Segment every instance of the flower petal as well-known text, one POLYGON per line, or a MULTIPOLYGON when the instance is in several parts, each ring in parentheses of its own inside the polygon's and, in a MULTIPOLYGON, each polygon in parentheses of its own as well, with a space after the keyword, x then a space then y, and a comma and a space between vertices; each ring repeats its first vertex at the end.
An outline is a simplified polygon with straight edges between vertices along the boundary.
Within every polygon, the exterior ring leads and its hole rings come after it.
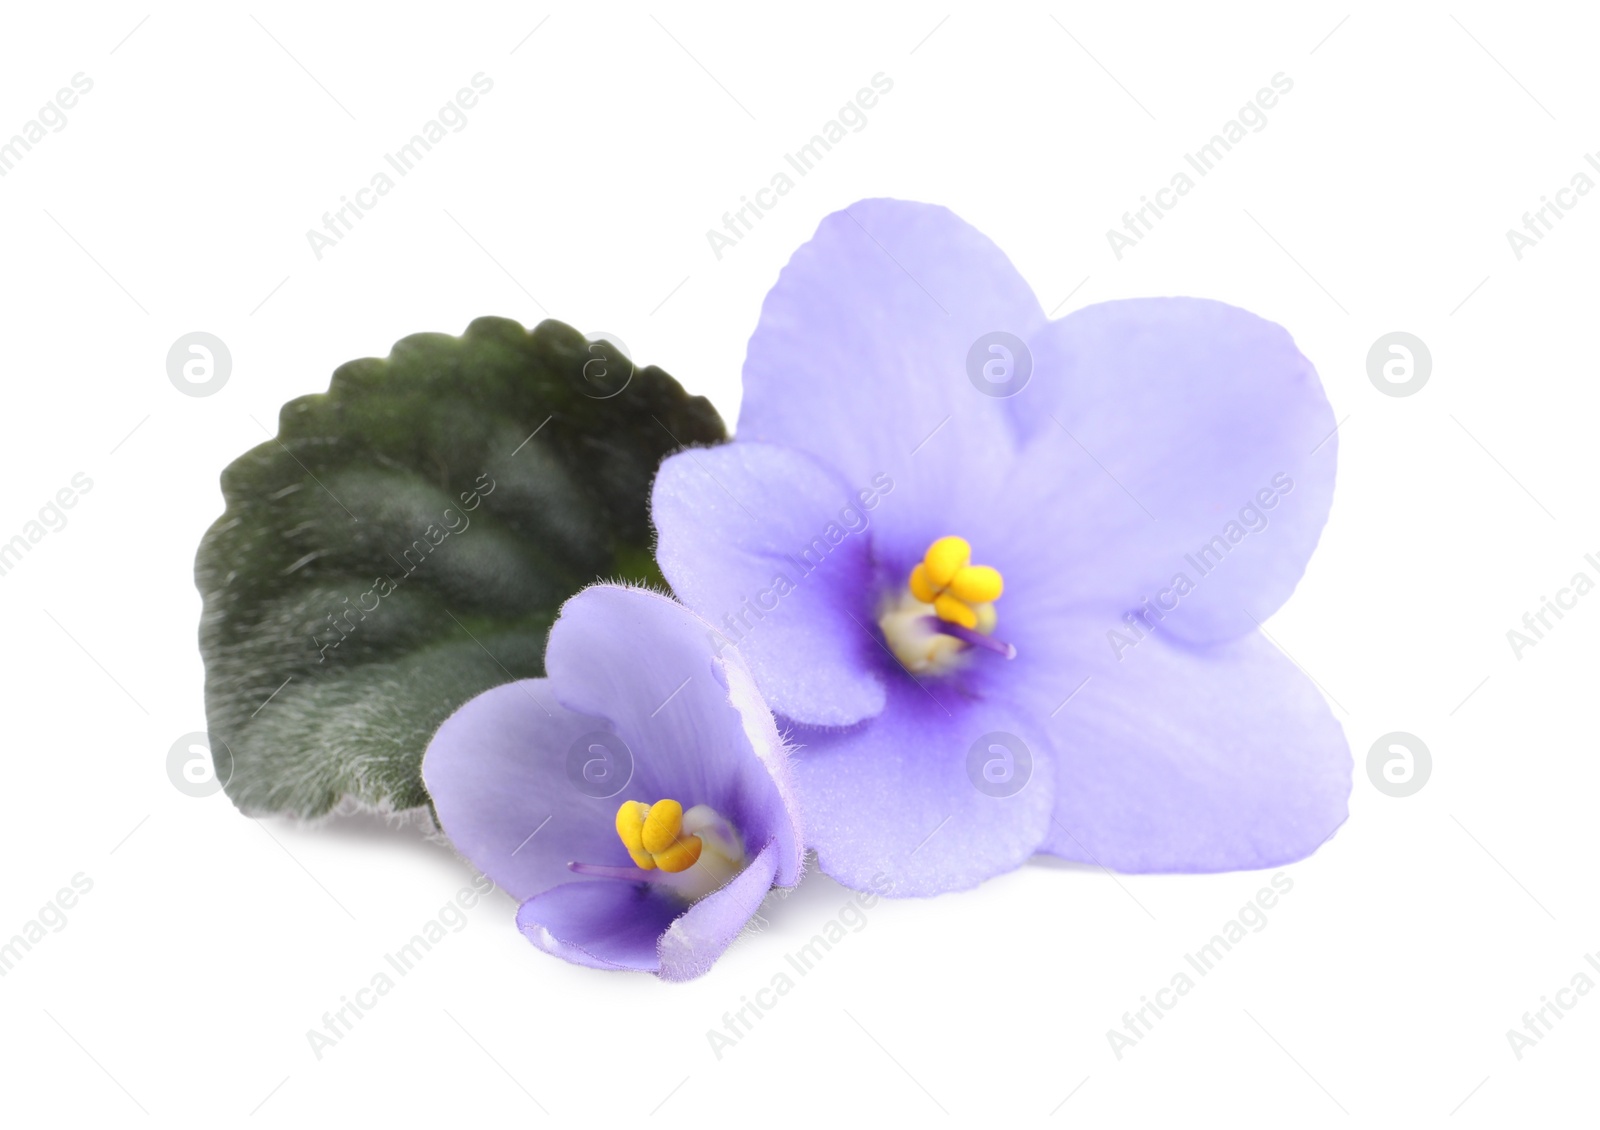
POLYGON ((1002 703, 953 695, 948 684, 890 679, 886 709, 878 718, 845 732, 799 730, 790 736, 801 747, 793 762, 807 822, 808 842, 817 850, 820 869, 847 886, 899 896, 922 896, 971 887, 991 876, 1015 868, 1036 850, 1049 824, 1055 784, 1054 763, 1040 734, 1022 724, 1022 714, 1002 703), (985 764, 996 760, 996 776, 1004 775, 1006 751, 990 748, 998 731, 1020 742, 1029 765, 1012 755, 1012 777, 980 790, 985 764), (1026 782, 1010 796, 1000 795, 1018 781, 1026 782))
POLYGON ((520 900, 572 879, 568 861, 623 865, 629 861, 612 827, 618 800, 601 799, 581 793, 567 773, 567 751, 582 735, 609 728, 603 720, 565 709, 552 696, 548 678, 509 683, 476 696, 445 721, 430 743, 423 761, 423 777, 441 824, 455 848, 498 885, 520 900))
POLYGON ((1060 784, 1043 851, 1127 872, 1201 872, 1271 867, 1308 856, 1346 820, 1353 764, 1344 734, 1313 684, 1259 633, 1194 650, 1157 634, 1095 672, 1049 724, 1060 784))
POLYGON ((1300 578, 1330 510, 1336 461, 1335 421, 1317 374, 1284 329, 1236 307, 1194 297, 1116 301, 1088 307, 1039 330, 1030 341, 1036 377, 1010 405, 1031 439, 1010 491, 1010 504, 1032 510, 1063 552, 1066 585, 1080 602, 1097 601, 1118 615, 1148 600, 1170 606, 1164 627, 1178 637, 1198 641, 1224 640, 1252 630, 1284 602, 1300 578), (1194 591, 1179 596, 1173 586, 1180 575, 1194 591))
POLYGON ((813 725, 846 726, 878 713, 885 702, 882 682, 876 672, 878 647, 861 625, 872 618, 873 594, 869 548, 872 513, 842 481, 800 451, 758 443, 740 442, 712 449, 680 453, 664 462, 653 489, 653 514, 659 534, 657 561, 676 594, 739 648, 774 712, 813 725))
POLYGON ((882 515, 888 529, 910 520, 920 527, 933 514, 966 511, 968 498, 980 507, 994 484, 985 460, 1014 446, 1014 425, 1001 399, 980 394, 969 375, 969 358, 979 338, 1001 331, 1023 340, 1046 320, 1032 291, 1002 252, 985 236, 943 207, 902 201, 867 199, 824 218, 812 239, 796 251, 767 296, 745 360, 738 439, 780 443, 810 452, 857 490, 868 487, 876 476, 887 475, 897 483, 895 504, 882 515))
POLYGON ((659 966, 658 942, 682 908, 671 899, 640 884, 603 880, 565 883, 524 901, 517 912, 517 927, 540 949, 575 963, 596 968, 656 972, 659 966))
POLYGON ((738 711, 749 740, 772 776, 781 802, 784 818, 778 822, 778 832, 764 845, 747 838, 747 850, 771 857, 772 874, 768 884, 789 887, 800 882, 805 848, 797 788, 791 768, 787 744, 777 732, 776 722, 747 667, 741 662, 728 662, 724 668, 730 700, 738 711))
POLYGON ((667 980, 688 980, 702 975, 727 948, 756 912, 774 883, 780 852, 776 845, 770 845, 757 855, 743 871, 724 886, 696 903, 672 922, 658 942, 659 976, 667 980))
POLYGON ((597 584, 569 600, 550 634, 546 660, 555 697, 569 710, 606 719, 627 744, 635 768, 627 786, 611 800, 611 813, 623 799, 675 799, 687 807, 706 803, 736 824, 751 851, 771 842, 778 843, 783 874, 799 873, 800 834, 792 807, 784 801, 788 784, 784 746, 771 715, 743 676, 743 661, 733 648, 717 651, 710 625, 667 596, 644 589, 597 584))

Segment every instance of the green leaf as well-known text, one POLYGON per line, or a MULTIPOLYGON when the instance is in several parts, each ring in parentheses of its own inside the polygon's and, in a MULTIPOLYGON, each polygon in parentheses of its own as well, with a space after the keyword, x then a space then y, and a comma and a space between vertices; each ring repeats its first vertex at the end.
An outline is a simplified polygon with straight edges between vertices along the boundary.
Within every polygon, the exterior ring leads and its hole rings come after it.
POLYGON ((335 371, 328 393, 291 400, 280 412, 279 435, 236 460, 221 476, 227 510, 205 535, 197 554, 196 581, 205 602, 199 640, 206 667, 206 709, 214 759, 229 796, 245 813, 320 817, 348 797, 377 808, 400 810, 428 804, 419 769, 427 743, 447 715, 483 689, 541 673, 547 631, 565 598, 600 578, 664 585, 652 561, 647 492, 660 461, 682 445, 722 442, 726 431, 713 407, 655 367, 638 369, 610 342, 591 343, 569 326, 546 320, 531 333, 509 319, 481 318, 461 338, 423 333, 397 342, 389 359, 354 360, 335 371))

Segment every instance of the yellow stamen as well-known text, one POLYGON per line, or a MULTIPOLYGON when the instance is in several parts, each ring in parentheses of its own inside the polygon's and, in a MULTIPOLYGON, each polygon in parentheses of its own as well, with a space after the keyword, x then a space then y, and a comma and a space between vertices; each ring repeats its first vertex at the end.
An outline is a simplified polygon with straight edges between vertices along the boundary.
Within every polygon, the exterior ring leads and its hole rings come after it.
POLYGON ((654 858, 656 864, 661 870, 671 873, 681 872, 693 865, 700 857, 702 850, 702 840, 696 836, 689 836, 673 842, 667 849, 656 854, 654 858))
POLYGON ((626 801, 617 810, 615 825, 620 839, 635 864, 645 870, 659 869, 671 873, 682 872, 696 863, 701 856, 703 845, 699 835, 683 835, 684 811, 678 800, 663 799, 650 806, 639 801, 626 801))
POLYGON ((922 561, 913 568, 908 585, 912 596, 923 603, 933 605, 935 614, 942 620, 989 633, 996 621, 991 603, 999 598, 1003 590, 1003 579, 999 571, 989 566, 971 564, 971 546, 965 539, 955 536, 937 538, 929 547, 922 561))
POLYGON ((653 854, 665 851, 677 840, 682 828, 683 807, 679 802, 669 799, 664 799, 649 807, 642 830, 642 843, 645 849, 653 854))
POLYGON ((1003 580, 1000 573, 992 567, 967 565, 958 570, 949 585, 949 592, 965 603, 972 604, 991 602, 999 598, 1003 590, 1003 580))
POLYGON ((971 554, 970 544, 964 539, 956 536, 947 536, 937 539, 926 551, 924 562, 928 580, 935 589, 942 589, 949 585, 958 570, 969 563, 971 554))
POLYGON ((617 811, 615 825, 618 835, 635 864, 645 870, 655 869, 657 865, 650 852, 645 849, 642 835, 649 807, 640 801, 626 801, 617 811))
POLYGON ((936 615, 944 621, 956 623, 970 629, 976 627, 977 617, 973 609, 948 592, 937 595, 933 602, 936 615))

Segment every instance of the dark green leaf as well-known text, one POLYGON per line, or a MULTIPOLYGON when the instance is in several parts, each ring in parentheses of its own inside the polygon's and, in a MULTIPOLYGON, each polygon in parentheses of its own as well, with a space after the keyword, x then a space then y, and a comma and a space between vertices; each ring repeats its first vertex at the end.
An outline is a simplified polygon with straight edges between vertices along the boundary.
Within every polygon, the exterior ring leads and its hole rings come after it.
POLYGON ((546 633, 564 599, 598 578, 662 584, 651 557, 647 491, 660 461, 681 445, 721 442, 726 432, 714 409, 654 366, 636 370, 616 347, 549 320, 530 333, 513 321, 483 317, 460 338, 422 333, 397 342, 389 359, 354 360, 335 371, 328 393, 298 398, 281 409, 279 435, 237 459, 221 476, 227 510, 205 535, 196 560, 196 580, 205 602, 199 640, 205 661, 207 717, 217 767, 235 804, 249 814, 323 815, 347 796, 379 808, 405 809, 428 803, 419 772, 422 754, 439 723, 474 694, 514 679, 541 674, 546 633))

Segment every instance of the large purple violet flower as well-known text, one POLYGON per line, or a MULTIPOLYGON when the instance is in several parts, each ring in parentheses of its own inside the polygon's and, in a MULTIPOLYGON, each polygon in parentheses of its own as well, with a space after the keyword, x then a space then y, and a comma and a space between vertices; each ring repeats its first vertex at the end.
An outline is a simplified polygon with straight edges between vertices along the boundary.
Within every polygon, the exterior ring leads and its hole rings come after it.
POLYGON ((1271 866, 1309 854, 1345 820, 1351 762, 1344 736, 1311 682, 1257 630, 1296 586, 1330 509, 1337 446, 1332 415, 1314 370, 1281 327, 1218 301, 1172 298, 1108 301, 1051 322, 1007 258, 981 234, 941 207, 873 199, 829 216, 779 275, 749 345, 736 443, 669 458, 653 490, 659 564, 677 594, 742 652, 760 688, 801 749, 792 763, 821 869, 857 888, 885 870, 902 896, 969 887, 1039 851, 1126 871, 1208 871, 1271 866))
POLYGON ((803 861, 783 741, 744 664, 731 648, 718 656, 708 642, 709 626, 671 599, 647 590, 599 584, 568 600, 549 637, 546 678, 509 683, 473 698, 442 725, 426 752, 422 774, 444 830, 458 851, 521 902, 517 925, 536 946, 576 963, 600 968, 650 971, 675 981, 703 974, 753 915, 771 887, 796 884, 803 861))

